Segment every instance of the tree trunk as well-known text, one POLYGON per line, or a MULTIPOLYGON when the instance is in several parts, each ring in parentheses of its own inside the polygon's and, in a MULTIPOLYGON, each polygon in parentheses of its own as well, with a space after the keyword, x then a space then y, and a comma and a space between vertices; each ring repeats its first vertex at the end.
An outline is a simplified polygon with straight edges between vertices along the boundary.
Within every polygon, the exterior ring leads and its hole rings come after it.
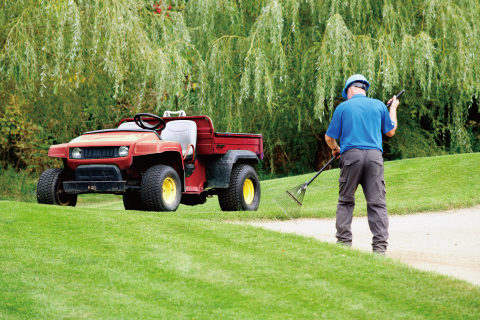
MULTIPOLYGON (((317 149, 315 153, 314 165, 315 171, 318 171, 331 159, 332 155, 331 150, 327 144, 324 139, 320 139, 316 135, 317 141, 317 149)), ((332 169, 332 165, 331 164, 326 170, 332 169)))

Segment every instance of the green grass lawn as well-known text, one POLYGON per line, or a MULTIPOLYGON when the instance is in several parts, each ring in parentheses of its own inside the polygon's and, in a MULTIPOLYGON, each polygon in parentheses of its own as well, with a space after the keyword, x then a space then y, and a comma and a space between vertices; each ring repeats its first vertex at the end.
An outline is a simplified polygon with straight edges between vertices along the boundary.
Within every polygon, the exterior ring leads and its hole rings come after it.
MULTIPOLYGON (((480 153, 465 154, 404 160, 385 162, 385 177, 387 189, 387 200, 389 214, 401 214, 472 206, 480 203, 480 153)), ((215 219, 229 219, 233 220, 256 219, 288 219, 274 202, 274 197, 288 189, 309 180, 315 174, 311 174, 271 180, 261 182, 262 193, 261 204, 257 212, 221 212, 216 197, 208 200, 206 204, 193 207, 181 205, 175 214, 185 217, 215 219)), ((339 169, 325 171, 308 187, 300 217, 334 218, 335 214, 338 196, 338 187, 339 169)), ((91 195, 80 195, 81 205, 90 205, 90 198, 97 197, 93 206, 98 208, 122 210, 123 206, 120 197, 91 195), (106 202, 102 204, 101 199, 106 202)), ((366 215, 366 203, 360 185, 356 195, 357 204, 353 215, 360 216, 366 215)))
MULTIPOLYGON (((204 219, 192 219, 190 215, 154 213, 79 207, 70 208, 15 202, 0 201, 0 319, 82 319, 317 319, 478 319, 480 315, 480 288, 448 277, 416 270, 396 261, 303 237, 269 231, 244 225, 204 219)), ((319 192, 320 180, 314 189, 319 192)))
MULTIPOLYGON (((182 206, 175 213, 126 212, 119 196, 107 195, 81 195, 76 209, 25 203, 0 201, 0 319, 56 318, 167 318, 198 319, 217 318, 258 319, 273 318, 286 319, 309 318, 357 319, 388 318, 412 319, 435 318, 455 319, 480 318, 480 288, 464 282, 410 268, 399 262, 290 234, 282 234, 239 224, 225 224, 223 220, 268 219, 286 219, 272 199, 278 194, 309 179, 312 175, 262 181, 262 201, 258 212, 221 212, 216 198, 211 199, 204 205, 194 207, 182 206)), ((478 180, 480 153, 385 162, 389 212, 397 214, 471 206, 480 203, 480 184, 478 180)), ((339 169, 323 172, 307 191, 301 217, 334 217, 337 198, 339 169)), ((366 215, 365 201, 359 187, 355 215, 366 215)))

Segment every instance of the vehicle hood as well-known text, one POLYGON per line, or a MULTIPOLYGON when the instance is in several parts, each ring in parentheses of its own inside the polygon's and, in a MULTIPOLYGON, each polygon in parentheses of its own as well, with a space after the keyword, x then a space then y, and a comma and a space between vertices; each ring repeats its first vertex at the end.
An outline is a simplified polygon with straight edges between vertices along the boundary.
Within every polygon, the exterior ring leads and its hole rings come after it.
POLYGON ((68 143, 68 148, 77 147, 91 147, 114 146, 131 146, 140 141, 153 141, 157 142, 161 140, 155 132, 136 132, 124 131, 114 132, 110 131, 108 132, 96 132, 84 134, 76 138, 68 143))

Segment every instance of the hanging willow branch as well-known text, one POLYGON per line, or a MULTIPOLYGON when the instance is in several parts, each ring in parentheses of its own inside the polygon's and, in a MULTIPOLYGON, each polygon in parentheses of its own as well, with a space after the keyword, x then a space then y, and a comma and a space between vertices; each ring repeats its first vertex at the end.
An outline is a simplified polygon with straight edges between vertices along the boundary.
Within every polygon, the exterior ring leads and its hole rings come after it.
MULTIPOLYGON (((407 2, 375 1, 263 1, 251 11, 244 10, 256 19, 251 23, 244 18, 244 30, 234 29, 236 36, 248 36, 248 41, 241 43, 234 51, 224 47, 216 50, 225 50, 232 73, 222 73, 224 78, 210 85, 228 85, 241 93, 237 95, 236 104, 240 105, 244 116, 258 114, 258 108, 267 108, 271 114, 275 113, 279 104, 287 102, 292 105, 288 109, 290 119, 298 119, 299 129, 302 121, 311 121, 311 115, 326 124, 330 118, 334 107, 341 101, 340 94, 345 80, 354 73, 363 73, 372 83, 369 95, 384 101, 401 88, 407 89, 411 95, 404 98, 403 112, 437 121, 442 125, 432 128, 438 137, 448 131, 460 151, 469 151, 464 126, 466 111, 471 103, 471 98, 479 93, 479 56, 480 42, 478 37, 480 4, 475 1, 419 1, 407 2), (239 88, 236 75, 238 71, 242 72, 239 88)), ((226 21, 220 18, 210 32, 210 38, 215 31, 219 35, 227 30, 226 21)), ((209 104, 221 106, 215 95, 209 95, 209 104)), ((239 8, 245 8, 248 1, 239 1, 239 8)), ((215 12, 213 16, 220 17, 220 12, 215 12)))
POLYGON ((275 153, 284 154, 292 161, 305 161, 287 154, 308 144, 301 135, 313 126, 320 132, 325 130, 335 107, 341 102, 341 90, 346 79, 354 73, 363 73, 371 83, 369 96, 385 101, 400 89, 407 89, 400 112, 406 123, 416 123, 408 130, 427 129, 439 144, 456 152, 470 151, 470 145, 464 124, 472 99, 480 90, 480 3, 476 0, 415 0, 411 1, 371 0, 189 0, 54 0, 4 0, 0 8, 0 83, 6 88, 12 83, 17 94, 40 96, 79 90, 92 78, 107 79, 105 89, 111 97, 120 99, 128 93, 136 95, 137 109, 142 108, 149 92, 155 92, 157 111, 170 107, 175 95, 188 108, 192 103, 196 112, 206 113, 214 119, 216 128, 222 130, 263 132, 266 141, 276 142, 265 146, 268 165, 274 170, 275 153))
POLYGON ((95 1, 82 0, 46 1, 24 0, 22 1, 5 1, 2 10, 2 17, 7 26, 8 34, 1 52, 0 61, 3 81, 14 80, 19 91, 37 90, 41 95, 50 90, 56 91, 63 86, 79 86, 83 78, 90 73, 105 72, 113 81, 112 95, 115 97, 123 93, 125 85, 139 86, 138 95, 141 101, 147 86, 158 92, 178 92, 183 88, 185 77, 193 71, 186 58, 196 49, 191 41, 183 13, 167 9, 166 2, 161 5, 162 13, 158 14, 152 10, 153 3, 139 0, 117 0, 95 1), (75 82, 68 81, 73 77, 75 82), (26 8, 22 12, 18 8, 26 8))

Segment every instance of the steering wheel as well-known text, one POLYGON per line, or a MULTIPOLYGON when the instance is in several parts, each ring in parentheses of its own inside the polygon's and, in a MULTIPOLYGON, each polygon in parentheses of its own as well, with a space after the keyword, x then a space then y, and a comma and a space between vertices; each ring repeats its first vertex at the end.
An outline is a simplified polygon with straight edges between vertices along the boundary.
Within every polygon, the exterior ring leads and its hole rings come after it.
POLYGON ((162 127, 159 131, 164 129, 166 125, 166 122, 160 117, 159 116, 147 113, 139 113, 134 116, 134 122, 140 127, 144 129, 151 130, 156 130, 160 127, 162 127), (153 125, 147 123, 142 120, 142 116, 155 118, 154 119, 159 121, 157 124, 153 125))

